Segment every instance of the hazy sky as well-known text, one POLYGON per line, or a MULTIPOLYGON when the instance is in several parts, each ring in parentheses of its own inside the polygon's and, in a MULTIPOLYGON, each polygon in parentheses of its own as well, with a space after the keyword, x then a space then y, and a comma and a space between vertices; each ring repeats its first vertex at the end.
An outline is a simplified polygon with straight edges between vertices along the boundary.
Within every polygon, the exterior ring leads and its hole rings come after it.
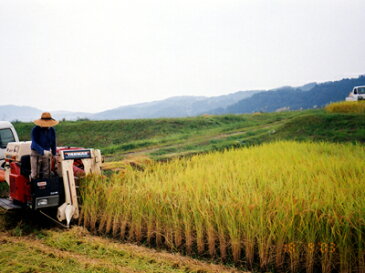
POLYGON ((124 105, 182 95, 194 95, 213 96, 231 93, 239 90, 268 89, 286 85, 298 86, 313 81, 328 81, 365 74, 365 0, 266 0, 127 0, 0 0, 0 105, 10 104, 34 106, 43 110, 66 110, 95 112, 124 105))

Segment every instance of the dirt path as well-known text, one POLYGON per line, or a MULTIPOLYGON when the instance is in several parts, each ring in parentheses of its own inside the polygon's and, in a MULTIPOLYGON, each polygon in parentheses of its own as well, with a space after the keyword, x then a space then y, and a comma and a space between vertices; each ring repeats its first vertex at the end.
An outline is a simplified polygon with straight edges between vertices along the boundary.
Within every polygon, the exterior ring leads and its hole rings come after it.
MULTIPOLYGON (((164 149, 174 149, 183 147, 188 144, 191 145, 203 145, 207 143, 212 140, 219 140, 238 135, 242 135, 250 131, 250 128, 245 128, 245 130, 241 130, 232 132, 225 133, 221 133, 217 135, 205 135, 192 137, 188 140, 184 140, 178 143, 162 145, 158 146, 153 146, 148 148, 138 149, 131 152, 122 153, 118 154, 125 157, 135 157, 150 154, 159 150, 164 149)), ((268 124, 262 126, 254 127, 254 130, 267 129, 275 127, 284 121, 278 121, 268 124)), ((180 153, 184 155, 184 152, 180 153)))

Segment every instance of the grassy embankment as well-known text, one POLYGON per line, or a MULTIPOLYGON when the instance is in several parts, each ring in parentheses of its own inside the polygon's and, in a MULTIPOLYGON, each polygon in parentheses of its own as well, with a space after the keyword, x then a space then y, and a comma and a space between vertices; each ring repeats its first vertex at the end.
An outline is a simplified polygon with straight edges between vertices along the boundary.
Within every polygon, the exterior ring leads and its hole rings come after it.
POLYGON ((362 145, 318 143, 279 142, 260 146, 194 156, 165 163, 152 164, 143 171, 129 171, 106 178, 89 178, 82 189, 84 203, 82 212, 84 225, 94 232, 112 235, 123 240, 143 242, 148 245, 167 248, 189 254, 196 254, 224 261, 231 260, 242 266, 259 270, 280 269, 295 271, 304 269, 308 272, 329 272, 336 270, 347 272, 364 268, 365 242, 365 198, 364 189, 365 150, 362 145))
MULTIPOLYGON (((328 113, 322 110, 308 110, 291 112, 214 116, 205 116, 190 118, 158 119, 130 120, 104 121, 90 121, 62 122, 56 127, 58 138, 58 145, 100 148, 107 161, 113 161, 122 159, 129 155, 146 155, 154 159, 161 159, 193 154, 215 150, 223 150, 230 147, 243 147, 274 140, 286 139, 297 140, 311 140, 315 141, 322 140, 334 142, 365 142, 365 120, 363 114, 348 114, 328 113)), ((29 140, 32 123, 14 123, 21 140, 29 140)))

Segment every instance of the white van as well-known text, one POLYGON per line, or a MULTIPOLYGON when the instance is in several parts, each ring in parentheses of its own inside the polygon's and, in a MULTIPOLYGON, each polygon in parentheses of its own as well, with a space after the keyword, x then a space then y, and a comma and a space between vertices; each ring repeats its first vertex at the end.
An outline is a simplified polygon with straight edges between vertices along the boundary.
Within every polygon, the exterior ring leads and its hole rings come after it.
POLYGON ((347 98, 346 96, 346 101, 354 101, 365 100, 365 86, 355 86, 352 91, 349 94, 347 98))
POLYGON ((3 167, 5 150, 9 142, 19 142, 19 140, 18 136, 14 127, 10 122, 6 121, 0 121, 0 167, 3 167))

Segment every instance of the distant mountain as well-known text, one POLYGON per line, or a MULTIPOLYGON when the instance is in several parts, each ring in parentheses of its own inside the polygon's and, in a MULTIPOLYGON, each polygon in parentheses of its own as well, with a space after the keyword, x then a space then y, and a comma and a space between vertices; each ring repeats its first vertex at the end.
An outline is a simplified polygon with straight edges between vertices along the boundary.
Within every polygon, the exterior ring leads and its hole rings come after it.
MULTIPOLYGON (((260 91, 241 91, 231 94, 213 97, 189 96, 173 97, 163 100, 120 107, 113 109, 97 113, 74 112, 66 111, 54 111, 51 113, 54 118, 58 120, 76 120, 80 119, 103 120, 128 119, 149 118, 172 117, 185 117, 198 115, 202 112, 207 112, 220 107, 225 107, 234 103, 244 98, 247 98, 260 91)), ((28 122, 39 118, 43 111, 39 109, 25 106, 7 105, 4 106, 0 106, 0 120, 16 121, 15 120, 28 122)))
MULTIPOLYGON (((29 122, 40 118, 42 112, 45 111, 32 107, 25 106, 9 105, 0 105, 0 120, 5 121, 18 121, 29 122)), ((59 111, 55 111, 51 113, 53 118, 60 120, 64 119, 69 120, 75 120, 84 118, 88 118, 91 114, 89 113, 79 112, 59 111)))
POLYGON ((88 119, 91 115, 93 115, 92 113, 80 112, 62 111, 55 111, 51 113, 53 117, 57 120, 64 120, 62 119, 69 120, 88 119))
POLYGON ((186 117, 199 115, 201 113, 210 111, 219 107, 225 107, 234 103, 244 98, 247 98, 260 91, 241 91, 227 95, 212 97, 186 96, 173 97, 163 100, 138 104, 120 107, 91 115, 89 118, 95 120, 131 119, 146 118, 180 117, 186 117))
POLYGON ((317 84, 318 83, 312 82, 314 83, 309 83, 304 85, 300 87, 296 87, 299 89, 303 91, 309 91, 314 88, 317 84))
MULTIPOLYGON (((80 119, 101 120, 132 119, 154 118, 185 117, 207 114, 243 113, 262 112, 268 112, 303 109, 318 108, 322 107, 331 102, 339 101, 343 101, 354 86, 365 85, 365 75, 356 78, 322 83, 309 83, 299 87, 294 87, 286 86, 264 91, 241 91, 225 95, 212 97, 192 96, 187 96, 173 97, 163 100, 156 101, 124 106, 97 113, 74 112, 64 111, 53 111, 52 114, 56 120, 76 120, 80 119)), ((15 120, 28 122, 37 119, 43 111, 39 109, 26 106, 5 105, 0 107, 0 120, 16 121, 15 120)))
POLYGON ((267 112, 270 112, 286 110, 292 110, 318 108, 323 107, 330 102, 343 101, 354 86, 365 85, 365 76, 361 76, 354 79, 344 79, 339 81, 327 82, 319 84, 312 83, 304 86, 295 88, 291 87, 284 87, 277 89, 258 93, 248 98, 243 99, 234 104, 228 106, 224 108, 218 108, 208 113, 215 114, 238 113, 267 112))
POLYGON ((0 107, 0 120, 5 121, 32 121, 39 118, 42 112, 42 110, 32 107, 25 106, 7 105, 3 105, 1 106, 0 107))

